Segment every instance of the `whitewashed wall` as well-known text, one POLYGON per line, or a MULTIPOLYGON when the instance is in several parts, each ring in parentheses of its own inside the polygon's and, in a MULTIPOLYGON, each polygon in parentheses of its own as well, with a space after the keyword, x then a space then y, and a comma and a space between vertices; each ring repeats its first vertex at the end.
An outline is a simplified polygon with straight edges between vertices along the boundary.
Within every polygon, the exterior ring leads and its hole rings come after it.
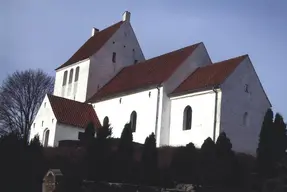
POLYGON ((56 71, 55 85, 54 88, 54 95, 78 101, 83 102, 86 100, 86 96, 88 83, 89 74, 90 62, 89 58, 85 60, 81 61, 67 67, 62 68, 56 71), (71 69, 73 69, 73 77, 71 86, 71 90, 70 94, 68 94, 69 80, 71 69), (65 87, 62 86, 65 71, 67 71, 67 82, 65 87), (79 78, 77 82, 75 82, 76 68, 79 67, 79 78), (64 88, 64 96, 62 93, 64 88), (75 91, 76 88, 76 93, 75 91))
POLYGON ((57 125, 55 138, 54 141, 54 146, 58 146, 59 142, 59 141, 64 140, 78 140, 78 136, 79 132, 84 132, 85 130, 84 128, 76 127, 59 123, 57 125))
POLYGON ((270 106, 261 86, 258 78, 249 58, 246 58, 236 69, 233 74, 229 77, 221 87, 223 92, 222 103, 222 110, 221 129, 226 132, 228 137, 230 138, 233 145, 233 149, 237 151, 245 152, 255 154, 258 142, 259 135, 261 128, 262 123, 265 113, 270 106), (246 111, 248 114, 248 120, 246 125, 243 124, 243 116, 246 111), (246 93, 244 89, 245 84, 248 84, 249 93, 246 93))
POLYGON ((114 35, 112 36, 98 52, 91 57, 91 69, 89 75, 89 80, 87 98, 91 97, 96 91, 104 85, 111 79, 124 67, 134 64, 134 60, 142 61, 145 60, 144 56, 141 49, 134 32, 131 26, 130 22, 124 22, 114 35), (112 56, 114 51, 116 54, 116 61, 114 64, 112 61, 112 56))
MULTIPOLYGON (((205 139, 209 137, 213 140, 214 124, 215 100, 215 94, 213 90, 208 90, 210 91, 199 92, 192 94, 188 94, 183 96, 171 98, 171 108, 170 131, 170 145, 174 146, 178 146, 185 145, 193 141, 196 147, 201 147, 205 139), (192 109, 192 125, 190 130, 183 130, 183 116, 185 107, 189 105, 192 109)), ((218 97, 218 112, 220 112, 221 93, 219 90, 218 97)), ((218 118, 217 125, 220 125, 220 119, 218 118)), ((218 137, 218 132, 215 136, 218 137)), ((218 117, 221 115, 218 113, 218 117)))
POLYGON ((120 137, 125 124, 129 122, 132 111, 137 111, 137 120, 136 131, 133 135, 134 142, 144 143, 147 136, 148 136, 153 132, 155 132, 156 112, 157 100, 157 96, 158 92, 157 88, 148 90, 116 98, 103 101, 93 104, 95 110, 97 114, 100 121, 103 122, 104 117, 108 115, 112 128, 113 126, 113 137, 120 137), (148 96, 150 91, 150 97, 148 96), (121 103, 119 102, 121 98, 121 103))
POLYGON ((39 110, 31 127, 30 132, 30 140, 33 139, 38 133, 40 141, 43 142, 44 131, 47 129, 51 130, 50 131, 49 135, 48 146, 54 146, 54 142, 56 129, 56 125, 57 121, 52 110, 48 97, 46 96, 43 101, 41 106, 40 106, 39 110), (43 121, 43 126, 42 124, 43 121))
POLYGON ((160 145, 167 145, 171 142, 169 141, 170 135, 170 113, 171 109, 170 98, 167 96, 176 88, 191 74, 199 67, 211 64, 211 61, 207 51, 203 43, 200 43, 197 48, 193 52, 178 68, 171 76, 163 85, 162 106, 162 110, 161 115, 162 113, 161 124, 161 129, 159 141, 160 141, 160 145))

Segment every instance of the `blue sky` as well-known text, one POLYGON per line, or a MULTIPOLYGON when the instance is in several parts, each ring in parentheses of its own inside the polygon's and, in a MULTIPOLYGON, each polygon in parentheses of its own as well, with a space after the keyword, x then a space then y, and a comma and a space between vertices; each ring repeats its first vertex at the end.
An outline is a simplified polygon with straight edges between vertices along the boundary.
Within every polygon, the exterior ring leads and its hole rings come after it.
POLYGON ((131 21, 145 55, 148 58, 198 42, 204 42, 213 61, 218 61, 248 53, 272 104, 275 111, 281 113, 287 118, 287 88, 286 84, 287 58, 287 1, 281 0, 259 0, 255 1, 245 0, 236 1, 224 0, 202 0, 198 1, 188 0, 177 1, 167 0, 147 0, 143 1, 121 0, 106 0, 102 1, 92 0, 9 0, 1 0, 0 5, 0 22, 1 26, 0 35, 0 82, 4 79, 6 75, 15 71, 31 68, 41 68, 50 74, 55 75, 54 69, 67 60, 90 36, 92 26, 102 29, 120 20, 123 12, 128 9, 132 14, 131 21))

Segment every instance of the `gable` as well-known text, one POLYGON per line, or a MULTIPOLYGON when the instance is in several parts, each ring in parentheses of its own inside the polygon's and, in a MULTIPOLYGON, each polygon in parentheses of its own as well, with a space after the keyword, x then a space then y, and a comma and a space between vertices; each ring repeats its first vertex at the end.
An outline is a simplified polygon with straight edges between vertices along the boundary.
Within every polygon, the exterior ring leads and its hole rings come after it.
POLYGON ((71 58, 59 67, 55 70, 57 70, 83 60, 88 58, 98 51, 110 38, 120 27, 123 22, 124 21, 121 21, 103 30, 98 32, 91 37, 75 52, 71 58))
POLYGON ((84 128, 89 124, 87 123, 93 122, 95 127, 97 128, 101 127, 101 125, 96 113, 91 105, 59 97, 52 95, 48 95, 49 100, 51 104, 53 112, 58 122, 63 124, 70 125, 77 127, 84 128))
POLYGON ((252 97, 256 98, 256 101, 261 101, 258 103, 254 101, 253 103, 254 107, 256 104, 258 108, 263 106, 263 101, 263 100, 267 101, 264 103, 270 107, 272 106, 270 101, 266 93, 251 61, 248 55, 245 60, 242 63, 228 78, 221 87, 222 87, 223 91, 228 92, 232 92, 232 94, 236 94, 238 95, 242 93, 243 91, 245 94, 245 85, 248 85, 248 93, 250 93, 249 99, 253 98, 252 97))
POLYGON ((160 56, 150 59, 134 65, 123 68, 116 76, 87 101, 88 102, 92 103, 108 97, 112 97, 117 95, 123 93, 136 90, 149 88, 161 85, 164 81, 168 79, 172 74, 193 52, 199 44, 195 44, 160 56))
POLYGON ((209 65, 202 67, 200 67, 197 69, 185 80, 173 91, 171 95, 176 95, 183 94, 200 90, 208 88, 222 84, 225 80, 236 68, 247 56, 248 55, 244 55, 242 56, 236 57, 209 65))

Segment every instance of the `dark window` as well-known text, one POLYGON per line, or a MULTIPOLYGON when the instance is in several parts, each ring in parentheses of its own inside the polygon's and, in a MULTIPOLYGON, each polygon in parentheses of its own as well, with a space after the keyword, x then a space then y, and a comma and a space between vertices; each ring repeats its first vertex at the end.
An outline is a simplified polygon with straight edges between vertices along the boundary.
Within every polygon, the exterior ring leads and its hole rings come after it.
POLYGON ((249 89, 248 84, 245 84, 244 91, 247 93, 249 93, 249 89))
POLYGON ((47 129, 44 133, 44 139, 43 146, 46 147, 48 146, 49 136, 49 130, 47 129))
POLYGON ((75 82, 77 82, 79 78, 79 72, 80 68, 78 66, 76 69, 75 78, 75 82))
POLYGON ((62 86, 65 86, 67 82, 67 73, 69 72, 65 71, 64 73, 63 82, 62 86))
POLYGON ((109 118, 106 116, 103 120, 103 126, 109 125, 109 118))
POLYGON ((139 60, 134 60, 134 64, 136 64, 138 61, 139 60))
POLYGON ((69 79, 69 84, 73 83, 72 82, 73 74, 73 69, 70 70, 69 79))
POLYGON ((137 118, 137 113, 134 111, 133 111, 130 116, 130 120, 132 132, 136 132, 136 128, 137 118))
POLYGON ((244 126, 248 126, 248 114, 246 111, 243 116, 243 124, 244 126))
POLYGON ((189 130, 191 129, 192 121, 192 110, 190 106, 186 106, 184 110, 183 119, 183 130, 189 130))
POLYGON ((112 62, 115 63, 116 61, 116 53, 114 51, 112 57, 112 62))

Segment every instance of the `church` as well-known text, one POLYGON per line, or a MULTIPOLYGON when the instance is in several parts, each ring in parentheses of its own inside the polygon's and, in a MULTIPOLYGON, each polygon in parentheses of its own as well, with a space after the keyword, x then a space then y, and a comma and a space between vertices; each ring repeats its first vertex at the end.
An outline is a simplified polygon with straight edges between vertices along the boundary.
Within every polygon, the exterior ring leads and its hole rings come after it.
POLYGON ((155 134, 158 146, 181 146, 192 142, 197 147, 201 147, 205 139, 209 137, 215 141, 221 132, 225 132, 232 142, 234 151, 255 154, 262 122, 266 111, 271 105, 248 55, 242 55, 219 62, 212 62, 205 45, 201 42, 149 59, 145 58, 130 21, 131 13, 127 11, 122 14, 122 20, 102 30, 93 27, 91 36, 68 60, 56 69, 54 93, 45 97, 31 126, 30 139, 38 135, 43 146, 56 147, 61 140, 78 140, 79 133, 83 132, 88 122, 93 122, 95 127, 99 127, 105 122, 110 124, 113 129, 113 137, 119 138, 125 124, 130 122, 134 141, 140 143, 144 143, 146 137, 153 132, 155 134))

